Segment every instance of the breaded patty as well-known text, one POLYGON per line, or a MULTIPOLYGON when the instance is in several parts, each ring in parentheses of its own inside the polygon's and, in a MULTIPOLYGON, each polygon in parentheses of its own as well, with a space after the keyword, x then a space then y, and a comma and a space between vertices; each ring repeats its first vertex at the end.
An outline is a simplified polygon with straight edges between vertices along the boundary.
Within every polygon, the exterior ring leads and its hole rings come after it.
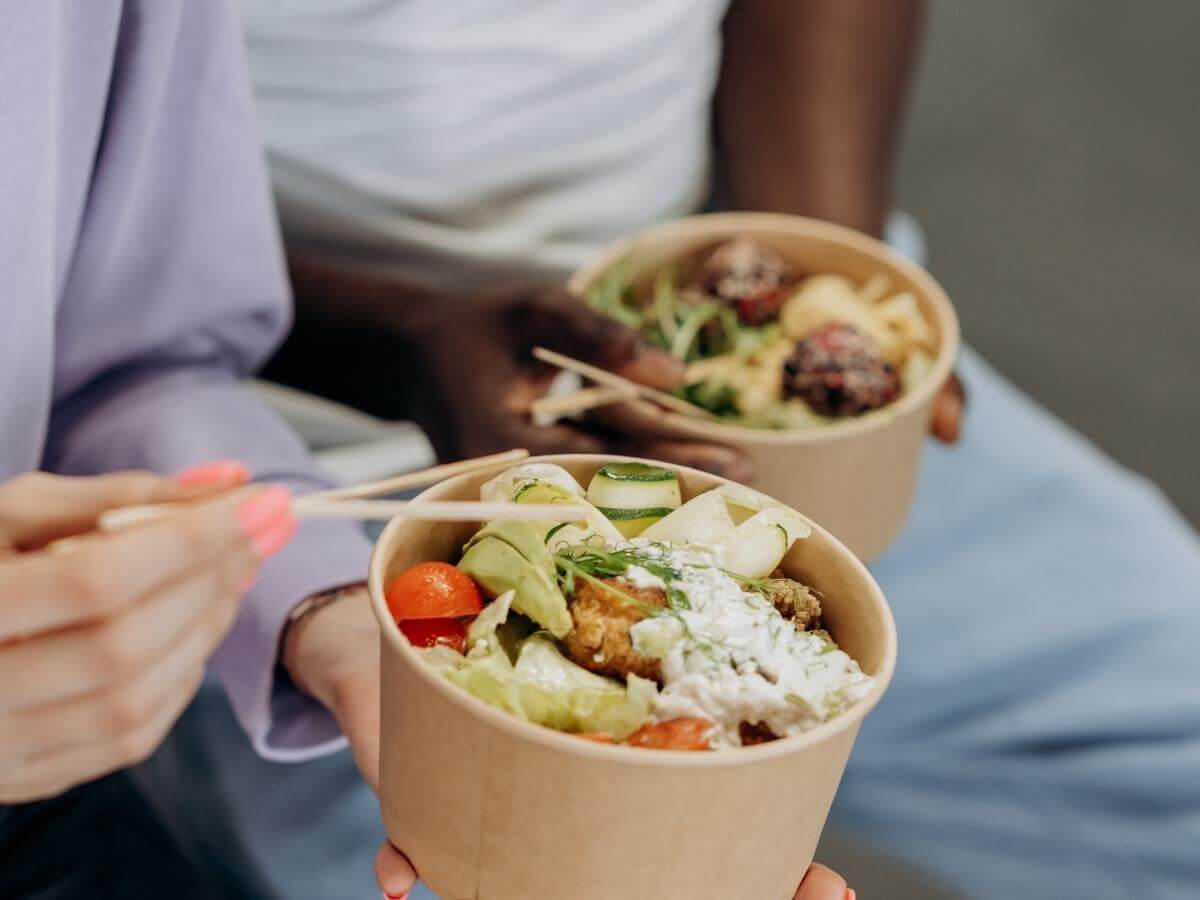
POLYGON ((797 581, 784 577, 773 577, 767 581, 763 593, 782 615, 792 621, 798 632, 819 627, 821 619, 821 608, 819 599, 809 587, 797 581))
POLYGON ((577 664, 597 674, 623 677, 630 673, 661 682, 660 661, 641 655, 632 645, 629 633, 630 627, 647 617, 646 608, 664 608, 667 604, 665 592, 658 588, 639 588, 618 579, 603 579, 611 590, 602 587, 589 580, 579 579, 568 603, 574 627, 562 642, 565 652, 577 664), (632 598, 628 600, 613 591, 632 598))

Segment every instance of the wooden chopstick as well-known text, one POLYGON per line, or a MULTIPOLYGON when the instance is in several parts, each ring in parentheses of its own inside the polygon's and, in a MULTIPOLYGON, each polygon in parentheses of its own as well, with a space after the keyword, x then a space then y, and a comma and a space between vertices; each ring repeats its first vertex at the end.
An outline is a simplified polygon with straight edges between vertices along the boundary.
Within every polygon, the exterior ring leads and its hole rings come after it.
POLYGON ((530 413, 535 416, 563 416, 636 398, 637 394, 631 390, 620 388, 602 386, 581 389, 570 394, 542 397, 535 400, 530 404, 530 413))
POLYGON ((384 495, 406 489, 430 485, 457 475, 485 468, 518 462, 531 454, 527 449, 519 448, 490 455, 434 466, 420 471, 407 473, 368 483, 330 489, 300 496, 295 500, 298 507, 335 500, 359 499, 384 495))
MULTIPOLYGON (((422 470, 363 484, 337 488, 300 496, 293 500, 293 512, 299 517, 336 517, 330 508, 334 504, 391 493, 404 489, 429 485, 464 473, 517 462, 530 456, 528 449, 518 448, 494 454, 435 466, 422 470)), ((97 527, 102 531, 119 531, 132 525, 166 517, 178 510, 183 504, 164 503, 125 507, 107 511, 100 516, 97 527)), ((361 502, 352 513, 348 508, 339 517, 366 520, 391 518, 399 513, 378 507, 367 509, 361 502)), ((451 518, 431 519, 437 521, 454 521, 452 510, 443 508, 441 514, 451 518)), ((532 519, 547 521, 543 511, 541 515, 534 513, 532 519)), ((438 516, 437 509, 428 511, 430 516, 438 516)), ((472 510, 462 510, 462 514, 473 515, 472 510)), ((573 521, 570 517, 551 521, 573 521)))
MULTIPOLYGON (((567 504, 524 504, 503 502, 447 501, 332 500, 303 506, 293 502, 293 513, 299 518, 334 518, 364 521, 386 521, 399 516, 422 521, 455 522, 488 521, 494 519, 511 519, 548 522, 564 522, 583 521, 589 512, 586 508, 567 504)), ((107 511, 100 516, 98 529, 109 534, 136 525, 168 518, 178 513, 188 505, 177 502, 126 507, 107 511)))
POLYGON ((576 373, 601 385, 625 391, 686 416, 712 421, 717 418, 705 410, 668 393, 644 386, 616 374, 542 347, 535 347, 532 351, 533 356, 542 361, 576 373))
POLYGON ((494 519, 511 519, 548 522, 569 522, 586 520, 587 508, 565 504, 524 504, 507 502, 350 500, 310 505, 295 511, 301 518, 348 518, 360 520, 388 520, 400 516, 414 520, 447 522, 460 521, 488 521, 494 519))

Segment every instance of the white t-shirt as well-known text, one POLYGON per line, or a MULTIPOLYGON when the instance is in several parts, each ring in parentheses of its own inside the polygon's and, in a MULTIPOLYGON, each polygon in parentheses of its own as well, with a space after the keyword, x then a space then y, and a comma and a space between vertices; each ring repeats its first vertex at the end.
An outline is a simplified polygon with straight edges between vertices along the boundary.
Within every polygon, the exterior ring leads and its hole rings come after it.
POLYGON ((431 286, 462 288, 505 276, 564 275, 609 242, 656 221, 694 211, 708 196, 711 102, 720 57, 720 23, 728 0, 244 0, 254 82, 284 226, 292 240, 431 286))

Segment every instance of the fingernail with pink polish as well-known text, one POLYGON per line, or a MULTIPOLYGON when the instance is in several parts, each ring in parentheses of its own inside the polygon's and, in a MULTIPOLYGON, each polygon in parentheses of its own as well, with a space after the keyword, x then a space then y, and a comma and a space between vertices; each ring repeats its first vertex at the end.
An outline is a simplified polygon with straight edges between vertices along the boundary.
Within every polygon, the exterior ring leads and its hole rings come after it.
POLYGON ((177 483, 183 486, 223 486, 232 487, 244 484, 249 480, 250 474, 246 465, 237 460, 226 459, 203 462, 186 468, 175 476, 177 483))
POLYGON ((406 891, 399 895, 392 895, 385 892, 382 893, 383 900, 405 900, 409 895, 410 891, 406 891))
POLYGON ((290 513, 276 523, 259 532, 253 536, 252 544, 256 554, 260 559, 264 559, 276 553, 289 542, 296 530, 298 524, 295 518, 290 513))
POLYGON ((261 490, 241 503, 236 510, 236 515, 243 533, 252 538, 263 532, 273 528, 285 519, 291 518, 291 492, 286 486, 274 485, 261 490))
POLYGON ((856 900, 857 895, 855 890, 848 888, 845 896, 845 900, 856 900))

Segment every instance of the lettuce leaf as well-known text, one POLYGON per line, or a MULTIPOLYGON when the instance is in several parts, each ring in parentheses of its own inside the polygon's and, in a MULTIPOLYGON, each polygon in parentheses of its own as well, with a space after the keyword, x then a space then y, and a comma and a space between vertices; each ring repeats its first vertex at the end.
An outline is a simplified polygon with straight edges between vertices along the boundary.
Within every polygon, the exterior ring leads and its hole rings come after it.
MULTIPOLYGON (((523 642, 515 666, 497 641, 482 636, 472 645, 470 655, 463 657, 439 647, 424 651, 427 660, 453 683, 480 699, 525 721, 567 732, 608 732, 618 741, 629 735, 648 719, 658 690, 654 682, 631 675, 626 685, 591 673, 564 657, 552 640, 539 633, 523 642)), ((493 637, 498 623, 486 625, 493 637)))

